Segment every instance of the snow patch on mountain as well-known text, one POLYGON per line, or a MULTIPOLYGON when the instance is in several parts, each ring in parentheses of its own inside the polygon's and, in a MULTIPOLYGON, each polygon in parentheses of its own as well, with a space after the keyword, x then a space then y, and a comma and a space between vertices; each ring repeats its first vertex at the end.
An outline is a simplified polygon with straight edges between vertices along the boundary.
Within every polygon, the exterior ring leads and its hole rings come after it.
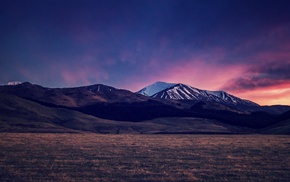
POLYGON ((212 94, 220 98, 224 101, 227 102, 231 102, 235 104, 242 104, 240 103, 251 105, 259 105, 251 101, 243 99, 241 99, 237 97, 227 93, 223 91, 206 91, 210 94, 212 94))
POLYGON ((12 86, 22 84, 22 82, 16 81, 12 81, 10 82, 9 82, 5 85, 12 86))
POLYGON ((142 89, 137 92, 136 93, 147 96, 152 96, 157 93, 168 88, 173 86, 177 84, 173 83, 159 82, 155 82, 155 83, 148 86, 142 89))

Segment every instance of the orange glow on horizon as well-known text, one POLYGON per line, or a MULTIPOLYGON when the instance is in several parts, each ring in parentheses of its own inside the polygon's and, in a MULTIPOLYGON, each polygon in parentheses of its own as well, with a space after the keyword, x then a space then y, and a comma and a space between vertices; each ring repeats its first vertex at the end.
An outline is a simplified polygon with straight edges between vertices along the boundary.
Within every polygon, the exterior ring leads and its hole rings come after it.
POLYGON ((256 90, 237 93, 233 93, 233 95, 235 95, 241 98, 245 99, 250 100, 259 104, 260 105, 290 105, 290 87, 286 88, 281 87, 283 88, 278 88, 274 89, 270 88, 265 88, 263 91, 262 89, 256 90))

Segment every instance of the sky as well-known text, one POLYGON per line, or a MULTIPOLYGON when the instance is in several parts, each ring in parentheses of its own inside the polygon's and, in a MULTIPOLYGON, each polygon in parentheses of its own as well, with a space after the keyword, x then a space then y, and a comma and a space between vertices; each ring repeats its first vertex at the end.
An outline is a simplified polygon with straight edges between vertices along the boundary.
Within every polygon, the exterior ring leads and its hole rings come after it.
POLYGON ((99 83, 133 91, 137 91, 144 87, 157 81, 187 84, 197 88, 209 90, 223 90, 241 98, 248 99, 262 105, 285 104, 290 105, 290 1, 282 0, 113 0, 0 0, 0 83, 4 84, 10 81, 26 81, 48 87, 71 87, 95 84, 99 83))

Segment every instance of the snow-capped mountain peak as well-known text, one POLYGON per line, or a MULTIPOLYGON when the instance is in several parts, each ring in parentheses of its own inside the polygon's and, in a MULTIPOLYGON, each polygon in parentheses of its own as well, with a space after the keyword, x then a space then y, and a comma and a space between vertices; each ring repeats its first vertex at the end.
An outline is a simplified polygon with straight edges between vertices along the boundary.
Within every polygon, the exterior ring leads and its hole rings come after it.
POLYGON ((176 100, 204 100, 201 98, 206 98, 212 96, 205 91, 183 84, 179 83, 180 84, 175 84, 175 85, 164 90, 153 95, 152 97, 155 98, 169 99, 176 100))
POLYGON ((223 91, 213 91, 203 90, 187 85, 179 83, 177 84, 162 82, 157 82, 144 88, 137 92, 138 93, 143 95, 161 99, 182 100, 189 100, 195 102, 201 102, 199 101, 208 102, 212 102, 229 105, 242 106, 251 106, 255 107, 259 105, 256 103, 236 97, 223 91))
POLYGON ((169 83, 163 82, 157 81, 159 82, 156 82, 142 89, 137 92, 136 93, 147 96, 152 96, 157 93, 166 89, 175 85, 177 84, 173 83, 169 83))

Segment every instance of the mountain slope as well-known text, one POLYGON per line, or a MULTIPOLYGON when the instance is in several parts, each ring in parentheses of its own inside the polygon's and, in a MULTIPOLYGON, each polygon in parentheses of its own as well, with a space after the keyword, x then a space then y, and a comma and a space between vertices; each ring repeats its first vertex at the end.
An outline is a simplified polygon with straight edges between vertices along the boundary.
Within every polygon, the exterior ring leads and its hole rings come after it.
POLYGON ((289 135, 290 133, 290 110, 286 112, 277 117, 276 120, 279 121, 279 122, 269 127, 265 128, 263 128, 260 132, 260 133, 267 134, 285 134, 289 135))
POLYGON ((24 99, 18 97, 13 95, 4 94, 0 94, 0 131, 11 132, 78 132, 71 128, 62 126, 66 121, 71 119, 78 120, 78 115, 82 115, 81 114, 64 109, 58 109, 46 107, 34 102, 24 99))
POLYGON ((246 113, 234 110, 231 109, 222 105, 216 103, 204 102, 199 102, 191 107, 192 113, 195 117, 198 117, 211 119, 215 119, 224 123, 225 123, 238 126, 242 126, 257 129, 265 128, 277 123, 278 122, 275 118, 278 116, 264 112, 260 111, 258 112, 246 113))
POLYGON ((260 130, 259 132, 263 134, 273 134, 286 135, 290 135, 290 119, 286 120, 285 120, 271 126, 260 130))
POLYGON ((47 107, 29 100, 24 99, 13 95, 5 94, 0 94, 0 132, 43 132, 54 133, 63 132, 68 133, 73 132, 77 132, 112 133, 140 133, 140 131, 150 131, 160 127, 161 131, 165 126, 161 126, 157 124, 143 123, 122 122, 116 121, 103 119, 99 118, 76 111, 62 108, 55 108, 47 107))
POLYGON ((177 84, 173 83, 159 82, 155 82, 155 83, 144 88, 136 92, 136 93, 147 96, 152 96, 157 93, 166 89, 175 85, 177 84))

